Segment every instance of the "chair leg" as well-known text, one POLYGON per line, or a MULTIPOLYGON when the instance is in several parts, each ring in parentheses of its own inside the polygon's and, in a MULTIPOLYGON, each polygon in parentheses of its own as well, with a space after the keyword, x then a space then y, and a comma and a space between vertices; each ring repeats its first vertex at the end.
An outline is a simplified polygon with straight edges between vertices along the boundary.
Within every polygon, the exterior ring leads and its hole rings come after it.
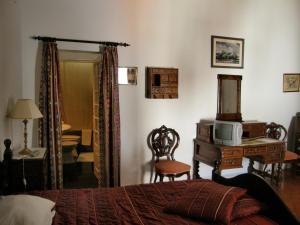
POLYGON ((190 172, 188 172, 187 175, 187 180, 190 180, 190 172))
POLYGON ((262 175, 261 173, 262 177, 265 177, 267 173, 266 171, 268 164, 265 164, 263 170, 262 175))
POLYGON ((271 182, 275 177, 275 165, 277 164, 273 163, 271 165, 271 182))
POLYGON ((154 173, 155 165, 154 156, 152 156, 151 164, 150 179, 150 183, 152 183, 153 173, 154 173))
POLYGON ((160 174, 159 176, 160 178, 160 182, 163 182, 164 175, 160 174))
POLYGON ((154 183, 158 182, 157 181, 158 174, 156 172, 155 174, 154 183))
POLYGON ((277 171, 277 175, 276 180, 277 186, 279 184, 282 174, 282 164, 280 161, 278 164, 277 171))

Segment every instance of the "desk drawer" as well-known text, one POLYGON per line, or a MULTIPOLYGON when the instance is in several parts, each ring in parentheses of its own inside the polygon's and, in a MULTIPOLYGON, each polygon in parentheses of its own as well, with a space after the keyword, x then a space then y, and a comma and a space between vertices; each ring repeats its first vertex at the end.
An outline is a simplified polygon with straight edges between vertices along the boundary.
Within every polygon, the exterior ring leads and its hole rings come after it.
POLYGON ((274 153, 270 153, 267 155, 266 156, 263 161, 265 161, 262 163, 268 164, 273 163, 277 163, 281 161, 281 153, 273 152, 274 153))
POLYGON ((222 158, 233 158, 242 157, 243 155, 243 149, 238 147, 231 147, 229 148, 223 148, 222 151, 222 158))
POLYGON ((285 149, 285 148, 284 144, 271 144, 273 145, 269 145, 268 144, 267 149, 268 154, 275 153, 280 153, 284 151, 285 149))
POLYGON ((254 146, 252 147, 245 147, 244 150, 244 155, 247 156, 263 155, 265 155, 267 152, 267 146, 254 146))
POLYGON ((242 167, 242 158, 229 158, 231 159, 227 158, 229 159, 222 159, 221 165, 220 168, 223 169, 239 168, 242 167))

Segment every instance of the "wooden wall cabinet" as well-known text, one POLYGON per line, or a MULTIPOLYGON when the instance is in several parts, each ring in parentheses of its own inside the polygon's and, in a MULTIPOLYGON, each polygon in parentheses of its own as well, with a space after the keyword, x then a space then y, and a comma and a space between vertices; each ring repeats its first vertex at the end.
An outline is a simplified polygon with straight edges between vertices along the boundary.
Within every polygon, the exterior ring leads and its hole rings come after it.
POLYGON ((147 67, 146 70, 146 97, 148 98, 165 99, 169 99, 178 98, 178 69, 176 68, 163 68, 147 67))

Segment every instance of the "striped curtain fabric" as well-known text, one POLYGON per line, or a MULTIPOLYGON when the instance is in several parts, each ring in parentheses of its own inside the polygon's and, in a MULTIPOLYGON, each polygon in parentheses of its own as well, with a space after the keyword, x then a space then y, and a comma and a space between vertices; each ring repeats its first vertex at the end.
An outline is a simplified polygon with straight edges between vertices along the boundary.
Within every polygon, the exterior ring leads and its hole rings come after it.
POLYGON ((63 188, 62 154, 61 135, 62 132, 61 127, 61 122, 62 106, 60 84, 60 76, 59 61, 57 45, 55 42, 43 42, 42 69, 41 79, 40 83, 39 104, 39 108, 44 117, 39 120, 39 143, 41 147, 47 147, 50 160, 50 166, 51 188, 54 189, 59 189, 63 188))
POLYGON ((117 47, 105 47, 100 47, 100 54, 103 56, 99 68, 99 77, 98 81, 99 93, 99 135, 100 157, 100 176, 99 183, 101 187, 115 187, 120 185, 120 122, 119 99, 118 74, 118 56, 117 47))

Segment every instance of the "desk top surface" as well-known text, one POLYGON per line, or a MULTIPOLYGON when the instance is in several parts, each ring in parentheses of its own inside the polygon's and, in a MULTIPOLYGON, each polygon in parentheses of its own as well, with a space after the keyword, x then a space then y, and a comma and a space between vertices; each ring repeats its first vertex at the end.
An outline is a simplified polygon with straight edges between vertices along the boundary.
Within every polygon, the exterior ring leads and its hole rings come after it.
POLYGON ((224 145, 220 144, 208 143, 204 141, 202 141, 198 139, 194 139, 195 141, 203 143, 210 145, 213 145, 217 147, 242 147, 253 146, 257 146, 271 144, 281 143, 285 143, 284 141, 276 140, 278 139, 267 138, 261 137, 263 138, 248 139, 244 139, 242 140, 242 144, 236 146, 232 146, 224 145))
POLYGON ((249 140, 243 140, 241 145, 238 146, 247 146, 258 145, 262 145, 276 143, 282 143, 284 142, 276 139, 266 138, 257 138, 259 139, 249 140))

